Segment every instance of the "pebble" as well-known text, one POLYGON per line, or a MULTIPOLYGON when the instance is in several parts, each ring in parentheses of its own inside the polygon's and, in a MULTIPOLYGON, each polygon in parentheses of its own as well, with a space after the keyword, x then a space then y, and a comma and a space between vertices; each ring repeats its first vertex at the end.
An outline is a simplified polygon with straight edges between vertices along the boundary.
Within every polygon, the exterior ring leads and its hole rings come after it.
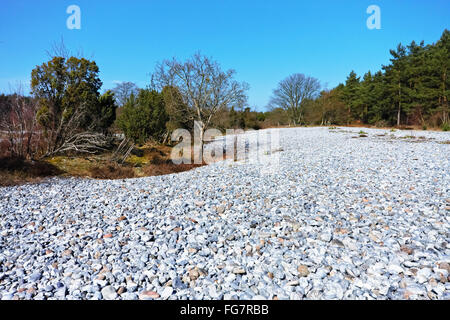
POLYGON ((165 287, 161 293, 161 299, 165 300, 169 298, 172 294, 173 292, 173 288, 171 287, 165 287))
POLYGON ((139 299, 141 300, 156 299, 160 297, 160 296, 157 292, 153 291, 144 291, 139 294, 139 299))
MULTIPOLYGON (((367 138, 354 140, 361 128, 343 128, 310 127, 280 129, 280 148, 272 148, 280 161, 273 166, 260 162, 251 152, 249 161, 224 161, 175 174, 132 179, 100 180, 77 178, 51 178, 40 183, 0 188, 0 299, 317 299, 449 299, 449 277, 450 268, 448 232, 450 228, 448 217, 450 173, 449 145, 440 142, 450 141, 450 132, 420 131, 427 138, 414 143, 407 137, 411 131, 364 128, 367 138)), ((212 148, 218 141, 206 144, 204 148, 212 148)), ((269 128, 260 132, 276 132, 269 128)))
POLYGON ((101 291, 101 293, 104 299, 108 300, 112 300, 116 299, 118 295, 112 286, 105 286, 101 291))
POLYGON ((298 272, 300 277, 304 277, 308 276, 310 272, 309 271, 308 267, 304 265, 299 265, 297 269, 298 272))

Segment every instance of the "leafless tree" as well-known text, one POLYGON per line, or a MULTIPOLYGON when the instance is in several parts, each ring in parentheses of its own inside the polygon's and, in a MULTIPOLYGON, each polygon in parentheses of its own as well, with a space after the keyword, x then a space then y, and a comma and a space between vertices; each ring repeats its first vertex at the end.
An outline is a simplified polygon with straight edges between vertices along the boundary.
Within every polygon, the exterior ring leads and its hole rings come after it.
POLYGON ((61 37, 59 41, 54 41, 50 49, 46 50, 46 54, 50 60, 54 57, 62 57, 66 59, 67 59, 73 56, 74 57, 80 58, 84 57, 84 53, 82 49, 80 48, 75 52, 71 50, 65 45, 64 39, 61 35, 61 37))
POLYGON ((320 82, 315 78, 301 74, 293 74, 278 83, 278 87, 273 90, 273 95, 270 101, 269 105, 273 107, 280 107, 287 111, 294 125, 301 123, 303 116, 303 109, 306 102, 315 98, 320 91, 320 82))
POLYGON ((39 137, 40 133, 37 129, 36 114, 38 108, 38 104, 36 100, 29 97, 24 96, 22 86, 20 83, 15 90, 14 88, 14 93, 9 96, 7 109, 6 107, 0 121, 0 131, 7 136, 9 153, 10 157, 25 158, 33 158, 38 151, 39 145, 39 137))
POLYGON ((233 79, 235 74, 234 70, 222 71, 218 63, 198 53, 196 53, 190 58, 183 62, 179 61, 174 58, 171 60, 166 60, 158 64, 152 78, 153 85, 160 90, 167 86, 176 87, 182 95, 184 104, 188 107, 190 111, 188 117, 195 122, 200 134, 200 142, 202 145, 204 132, 210 124, 212 118, 219 110, 233 106, 240 107, 246 104, 247 98, 246 92, 249 88, 248 84, 239 82, 233 79))
POLYGON ((121 82, 116 84, 116 85, 112 90, 116 99, 117 103, 119 106, 123 106, 126 102, 127 100, 130 96, 132 94, 136 95, 138 93, 139 89, 135 83, 131 82, 121 82))

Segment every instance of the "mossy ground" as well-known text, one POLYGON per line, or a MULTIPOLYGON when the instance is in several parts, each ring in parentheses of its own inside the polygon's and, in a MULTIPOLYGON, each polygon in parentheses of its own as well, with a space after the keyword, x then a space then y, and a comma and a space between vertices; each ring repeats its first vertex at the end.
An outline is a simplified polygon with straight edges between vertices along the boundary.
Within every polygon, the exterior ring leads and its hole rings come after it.
POLYGON ((186 171, 201 165, 177 165, 173 164, 170 158, 172 148, 164 145, 150 144, 138 147, 121 165, 111 161, 112 153, 107 153, 96 155, 56 156, 47 158, 40 161, 8 160, 4 160, 0 165, 0 186, 4 186, 28 183, 38 182, 47 177, 56 176, 68 177, 72 176, 79 177, 85 177, 101 179, 118 179, 167 174, 186 171))

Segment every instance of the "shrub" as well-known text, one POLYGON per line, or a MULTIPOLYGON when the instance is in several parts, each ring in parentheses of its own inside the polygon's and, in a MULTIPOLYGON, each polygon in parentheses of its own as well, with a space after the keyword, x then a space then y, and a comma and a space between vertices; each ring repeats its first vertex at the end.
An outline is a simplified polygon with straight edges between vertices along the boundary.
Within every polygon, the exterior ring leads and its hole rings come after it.
POLYGON ((103 149, 106 140, 103 135, 114 121, 116 110, 113 92, 107 91, 103 96, 99 93, 102 83, 98 75, 99 69, 95 62, 83 58, 69 57, 53 57, 51 60, 33 69, 31 75, 31 91, 39 105, 36 111, 36 119, 41 126, 46 143, 46 150, 43 155, 48 156, 64 152, 71 151, 91 153, 92 149, 99 151, 103 149), (92 138, 84 139, 87 135, 92 138))
POLYGON ((161 140, 166 129, 166 122, 168 119, 165 109, 165 105, 163 95, 154 90, 141 89, 137 97, 132 94, 123 107, 120 114, 117 119, 116 124, 123 132, 127 138, 131 139, 134 143, 141 144, 148 140, 149 138, 153 138, 158 141, 161 140))
POLYGON ((442 131, 450 131, 450 123, 444 123, 441 127, 442 131))

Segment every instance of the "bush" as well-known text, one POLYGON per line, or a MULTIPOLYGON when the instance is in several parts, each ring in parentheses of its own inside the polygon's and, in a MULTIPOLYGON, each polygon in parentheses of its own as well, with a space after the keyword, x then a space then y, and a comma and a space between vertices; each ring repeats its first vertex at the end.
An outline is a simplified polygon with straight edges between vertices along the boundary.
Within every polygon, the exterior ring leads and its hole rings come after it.
POLYGON ((166 129, 166 123, 168 119, 165 109, 165 105, 163 95, 154 90, 141 89, 137 97, 132 94, 123 107, 120 114, 117 119, 116 124, 123 132, 127 138, 131 139, 134 143, 139 144, 146 142, 149 138, 153 138, 158 141, 161 140, 166 129))
POLYGON ((442 131, 450 131, 450 123, 443 123, 441 127, 442 131))
POLYGON ((31 91, 38 103, 34 117, 42 127, 46 145, 45 156, 53 155, 71 150, 80 153, 84 152, 89 153, 94 149, 103 150, 102 146, 97 144, 100 137, 97 133, 105 134, 115 118, 116 108, 113 92, 107 91, 103 96, 99 93, 102 83, 98 75, 99 69, 95 62, 82 58, 71 57, 67 59, 63 57, 53 57, 51 60, 33 69, 31 75, 31 91), (80 134, 84 136, 89 133, 97 135, 95 139, 80 139, 75 136, 80 134))

